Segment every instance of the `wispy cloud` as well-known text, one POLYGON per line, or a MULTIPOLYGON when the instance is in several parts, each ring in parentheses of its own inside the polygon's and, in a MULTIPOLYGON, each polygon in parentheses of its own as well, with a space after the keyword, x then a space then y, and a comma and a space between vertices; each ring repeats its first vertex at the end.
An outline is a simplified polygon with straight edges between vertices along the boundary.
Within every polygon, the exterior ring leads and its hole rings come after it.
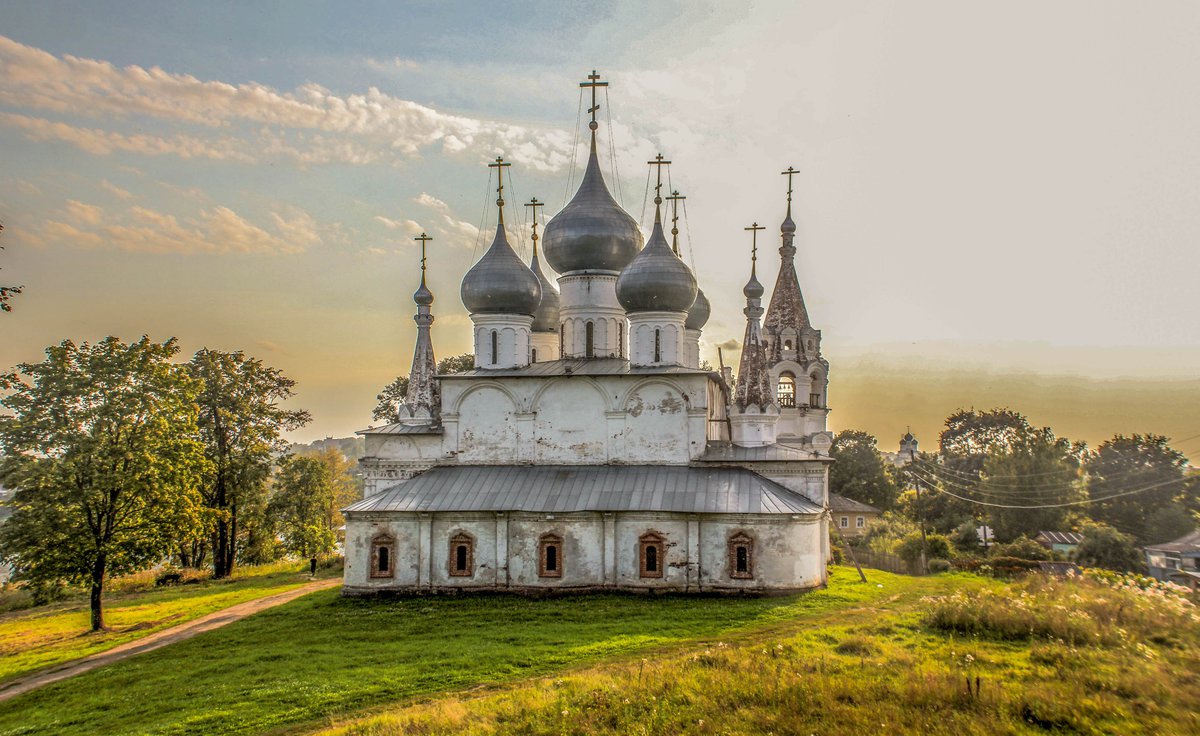
POLYGON ((126 200, 132 199, 135 196, 130 192, 106 180, 100 180, 100 187, 119 199, 126 200))
POLYGON ((443 201, 427 193, 423 192, 414 198, 414 202, 433 211, 437 216, 445 235, 455 241, 468 241, 473 244, 479 236, 479 228, 471 223, 457 219, 449 205, 443 201))
POLYGON ((361 164, 410 158, 436 145, 450 153, 473 151, 483 157, 503 150, 509 158, 541 171, 558 171, 568 164, 573 138, 564 130, 535 128, 444 113, 426 105, 388 95, 373 87, 360 94, 339 95, 317 84, 306 84, 289 93, 256 83, 233 84, 134 65, 119 68, 109 62, 66 55, 59 57, 0 35, 0 103, 17 108, 104 119, 151 118, 165 123, 223 132, 215 141, 206 132, 167 136, 129 135, 12 113, 0 117, 0 123, 21 129, 34 140, 62 140, 98 156, 120 150, 152 155, 173 154, 188 158, 255 160, 264 156, 284 156, 302 164, 342 163, 361 164))

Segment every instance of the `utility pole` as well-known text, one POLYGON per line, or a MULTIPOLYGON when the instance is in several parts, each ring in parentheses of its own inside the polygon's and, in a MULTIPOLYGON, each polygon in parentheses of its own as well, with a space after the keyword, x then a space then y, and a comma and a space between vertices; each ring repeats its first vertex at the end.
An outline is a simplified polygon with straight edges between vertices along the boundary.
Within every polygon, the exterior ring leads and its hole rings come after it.
POLYGON ((909 450, 910 458, 910 463, 909 470, 916 493, 916 501, 918 520, 921 537, 921 544, 920 567, 921 574, 927 573, 927 541, 923 505, 921 499, 921 488, 919 480, 915 470, 915 450, 910 446, 909 450))

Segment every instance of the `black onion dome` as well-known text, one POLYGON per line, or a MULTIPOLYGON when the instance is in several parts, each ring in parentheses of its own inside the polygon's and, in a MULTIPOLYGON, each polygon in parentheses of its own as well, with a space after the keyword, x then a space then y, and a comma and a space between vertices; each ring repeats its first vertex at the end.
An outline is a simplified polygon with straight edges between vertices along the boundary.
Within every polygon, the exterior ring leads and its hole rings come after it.
POLYGON ((795 223, 792 219, 789 206, 789 210, 784 220, 781 225, 781 233, 786 234, 794 234, 797 228, 795 223))
POLYGON ((543 273, 536 253, 532 258, 529 269, 536 276, 541 288, 541 298, 538 306, 533 316, 532 331, 537 332, 556 332, 559 328, 560 295, 554 286, 543 273))
POLYGON ((666 240, 660 222, 656 219, 652 234, 646 246, 622 271, 616 283, 616 293, 618 300, 627 312, 667 311, 678 312, 687 312, 696 300, 697 286, 695 277, 679 257, 675 255, 666 240))
POLYGON ((559 274, 588 270, 619 272, 633 260, 642 246, 643 238, 635 220, 619 206, 608 191, 601 173, 593 137, 590 158, 580 186, 574 197, 546 226, 543 237, 543 251, 548 264, 559 274))
POLYGON ((542 298, 541 287, 536 276, 519 258, 508 243, 503 225, 498 225, 495 238, 487 252, 465 275, 461 285, 461 300, 471 314, 492 313, 534 315, 542 298))
POLYGON ((430 306, 434 300, 432 292, 427 288, 423 274, 421 282, 419 287, 413 295, 413 300, 417 306, 430 306))
POLYGON ((701 330, 709 319, 711 312, 711 305, 702 291, 697 287, 695 301, 688 311, 684 329, 693 330, 701 330))

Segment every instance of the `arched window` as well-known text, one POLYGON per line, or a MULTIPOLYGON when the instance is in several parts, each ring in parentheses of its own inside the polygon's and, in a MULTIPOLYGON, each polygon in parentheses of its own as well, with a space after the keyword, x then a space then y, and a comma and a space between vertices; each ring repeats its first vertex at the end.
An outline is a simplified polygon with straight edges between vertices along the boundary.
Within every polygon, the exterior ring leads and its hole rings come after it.
POLYGON ((473 551, 474 547, 474 537, 464 532, 459 532, 450 538, 449 545, 449 575, 460 577, 473 577, 474 567, 473 551))
POLYGON ((495 366, 498 362, 498 334, 496 330, 491 330, 491 364, 495 366))
POLYGON ((371 539, 370 570, 370 578, 392 578, 394 574, 394 560, 395 538, 387 534, 380 534, 371 539))
POLYGON ((729 574, 731 578, 740 579, 753 579, 753 539, 744 532, 738 532, 730 537, 728 542, 729 574))
POLYGON ((618 358, 624 358, 624 321, 618 321, 618 358))
POLYGON ((590 358, 594 358, 594 323, 591 321, 587 321, 585 329, 585 357, 590 358))
MULTIPOLYGON (((809 405, 814 408, 822 408, 821 394, 819 390, 810 392, 809 401, 809 405)), ((817 373, 813 373, 810 377, 812 388, 818 388, 821 384, 820 375, 817 373)))
POLYGON ((784 343, 784 350, 792 350, 792 341, 790 340, 785 340, 784 343))
POLYGON ((661 329, 657 328, 656 327, 654 337, 654 351, 653 362, 661 362, 661 329))
POLYGON ((563 557, 562 558, 563 542, 562 537, 554 534, 544 534, 539 539, 539 577, 562 577, 563 557))
POLYGON ((795 407, 796 403, 796 393, 795 378, 793 374, 789 372, 782 372, 779 378, 777 386, 777 399, 779 406, 788 408, 795 407))
POLYGON ((639 572, 641 578, 663 578, 663 568, 665 564, 665 539, 656 532, 650 531, 639 537, 639 572))
POLYGON ((537 361, 537 349, 535 348, 531 348, 531 363, 536 363, 537 361))

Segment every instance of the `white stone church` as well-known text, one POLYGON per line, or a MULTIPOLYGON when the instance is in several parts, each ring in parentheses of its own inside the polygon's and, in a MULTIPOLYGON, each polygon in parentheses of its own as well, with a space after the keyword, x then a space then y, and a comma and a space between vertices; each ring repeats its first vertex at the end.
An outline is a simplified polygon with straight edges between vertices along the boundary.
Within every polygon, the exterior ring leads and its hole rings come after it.
POLYGON ((525 264, 508 244, 501 184, 497 230, 490 248, 464 276, 460 294, 474 324, 474 371, 436 376, 431 336, 433 295, 425 285, 423 255, 421 284, 414 296, 418 332, 407 396, 393 424, 365 430, 365 498, 346 509, 345 593, 496 591, 536 592, 598 590, 757 593, 804 590, 825 584, 828 553, 828 469, 832 435, 826 430, 828 363, 821 355, 820 334, 810 323, 795 271, 790 173, 779 275, 765 315, 753 259, 745 288, 745 332, 737 378, 701 367, 699 344, 711 307, 678 252, 677 227, 665 238, 658 187, 654 226, 645 245, 638 224, 611 197, 599 167, 593 103, 590 158, 576 196, 545 226, 541 256, 558 275, 556 288, 542 271, 535 224, 532 261, 525 264))

